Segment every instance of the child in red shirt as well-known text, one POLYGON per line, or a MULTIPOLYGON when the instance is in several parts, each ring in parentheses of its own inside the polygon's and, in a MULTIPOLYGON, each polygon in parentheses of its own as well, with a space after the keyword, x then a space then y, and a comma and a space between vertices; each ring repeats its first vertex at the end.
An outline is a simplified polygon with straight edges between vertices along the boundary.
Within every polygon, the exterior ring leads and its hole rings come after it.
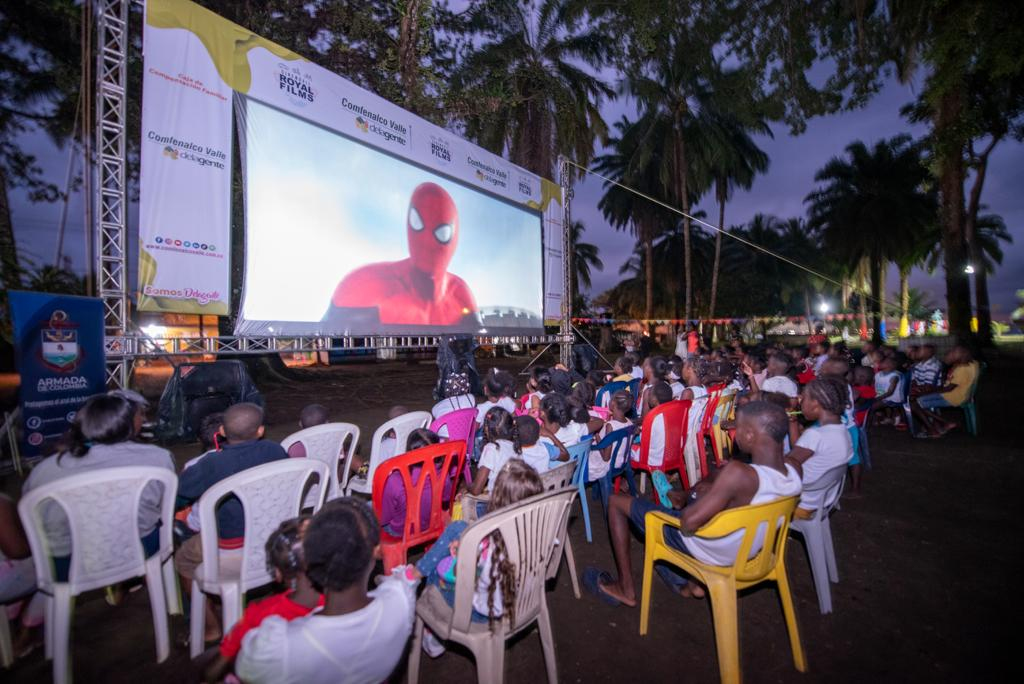
POLYGON ((853 369, 852 378, 852 387, 854 394, 854 416, 857 426, 863 427, 867 415, 877 395, 874 385, 874 372, 870 367, 860 366, 853 369))
POLYGON ((305 573, 305 563, 302 550, 302 541, 311 516, 304 516, 284 521, 266 542, 266 555, 267 563, 276 581, 288 587, 285 592, 273 595, 248 606, 240 619, 223 639, 217 656, 205 670, 205 681, 221 681, 227 674, 240 650, 243 638, 247 632, 259 626, 266 617, 280 616, 289 621, 308 615, 313 609, 324 604, 323 596, 312 586, 305 573))

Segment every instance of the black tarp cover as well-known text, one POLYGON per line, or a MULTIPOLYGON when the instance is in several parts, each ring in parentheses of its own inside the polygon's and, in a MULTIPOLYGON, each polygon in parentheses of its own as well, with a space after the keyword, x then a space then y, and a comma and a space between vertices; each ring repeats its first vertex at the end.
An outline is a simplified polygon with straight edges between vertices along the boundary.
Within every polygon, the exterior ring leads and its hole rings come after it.
POLYGON ((237 360, 218 360, 213 362, 187 363, 176 366, 159 401, 157 435, 162 440, 177 441, 194 439, 201 419, 210 413, 221 411, 236 403, 249 402, 263 406, 263 398, 251 378, 244 363, 237 360))

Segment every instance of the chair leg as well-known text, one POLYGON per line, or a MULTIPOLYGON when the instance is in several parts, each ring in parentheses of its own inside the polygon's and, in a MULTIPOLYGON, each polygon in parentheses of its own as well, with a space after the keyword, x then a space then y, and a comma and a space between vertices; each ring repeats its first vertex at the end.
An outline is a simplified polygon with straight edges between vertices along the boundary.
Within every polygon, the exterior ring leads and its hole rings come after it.
MULTIPOLYGON (((0 667, 6 669, 10 668, 14 661, 13 652, 13 648, 8 620, 6 613, 0 615, 0 667)), ((0 611, 4 610, 6 606, 0 605, 0 611)))
POLYGON ((154 556, 146 562, 146 572, 147 592, 149 596, 153 618, 157 657, 157 662, 163 662, 169 655, 169 637, 167 611, 167 604, 163 582, 161 563, 158 556, 154 556))
POLYGON ((575 598, 580 599, 581 595, 572 545, 567 534, 564 540, 565 549, 564 552, 566 561, 575 598))
POLYGON ((803 534, 809 558, 813 581, 818 598, 820 614, 827 614, 832 612, 828 565, 826 558, 825 544, 822 534, 822 530, 814 521, 800 530, 803 534))
POLYGON ((716 643, 721 683, 726 684, 738 684, 741 680, 741 666, 739 656, 739 648, 737 592, 734 580, 730 578, 709 577, 707 583, 713 616, 716 643))
POLYGON ((477 642, 476 647, 472 649, 477 668, 478 684, 502 684, 504 680, 504 656, 505 640, 504 633, 497 631, 486 640, 482 642, 477 642))
POLYGON ((413 639, 407 665, 407 680, 408 684, 418 684, 418 679, 422 647, 422 640, 424 625, 423 619, 417 615, 413 632, 413 639))
POLYGON ((190 658, 194 658, 201 654, 204 649, 206 595, 200 588, 197 580, 193 579, 191 588, 190 615, 190 630, 189 643, 190 658))
POLYGON ((645 636, 648 632, 650 612, 650 603, 653 573, 654 560, 652 548, 646 547, 644 554, 644 561, 642 577, 642 583, 640 621, 639 631, 641 636, 645 636))
POLYGON ((180 587, 177 574, 174 569, 173 556, 169 556, 162 564, 163 582, 163 588, 166 599, 166 608, 169 615, 183 615, 180 587))
POLYGON ((588 543, 592 543, 592 534, 588 503, 586 497, 585 485, 582 482, 579 486, 579 499, 583 514, 584 519, 586 536, 588 543))
POLYGON ((548 684, 557 684, 558 680, 557 673, 557 663, 554 640, 546 600, 542 598, 542 602, 540 614, 538 620, 538 625, 547 674, 548 684))
POLYGON ((45 605, 44 640, 44 655, 47 660, 51 660, 53 656, 53 647, 54 639, 53 626, 55 623, 55 604, 54 597, 50 595, 45 595, 45 605))
POLYGON ((243 604, 244 594, 241 590, 240 585, 233 583, 223 583, 221 587, 222 617, 222 633, 227 634, 240 619, 243 611, 243 604))
POLYGON ((776 569, 776 577, 783 611, 789 635, 790 643, 793 655, 794 666, 800 672, 807 672, 806 658, 800 637, 795 610, 786 572, 784 561, 780 557, 776 569))
POLYGON ((635 478, 634 473, 631 467, 627 465, 627 467, 624 472, 627 482, 630 494, 635 497, 637 497, 639 493, 635 482, 635 478))
POLYGON ((833 583, 839 583, 839 578, 829 520, 825 520, 822 526, 822 534, 824 542, 825 557, 828 568, 829 579, 833 583))
POLYGON ((68 584, 58 583, 54 585, 53 610, 54 619, 53 632, 53 676, 55 684, 65 684, 71 681, 71 656, 69 647, 71 620, 73 608, 73 598, 68 584))

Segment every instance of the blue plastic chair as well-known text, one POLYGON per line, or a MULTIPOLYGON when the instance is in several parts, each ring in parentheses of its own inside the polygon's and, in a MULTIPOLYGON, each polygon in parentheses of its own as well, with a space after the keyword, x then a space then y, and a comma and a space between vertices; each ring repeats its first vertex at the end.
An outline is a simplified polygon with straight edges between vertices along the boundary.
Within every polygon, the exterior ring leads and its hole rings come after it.
POLYGON ((610 402, 610 396, 619 390, 628 388, 629 383, 622 381, 608 382, 598 390, 596 394, 594 405, 600 407, 606 407, 605 398, 609 397, 608 401, 610 402))
POLYGON ((627 383, 629 391, 635 396, 638 396, 640 389, 641 383, 641 379, 635 378, 627 383))
MULTIPOLYGON (((577 488, 585 524, 586 536, 588 543, 592 543, 592 534, 588 503, 586 497, 586 486, 588 479, 589 453, 591 449, 592 436, 588 436, 577 444, 566 447, 569 457, 569 461, 578 463, 571 484, 577 488)), ((549 443, 545 443, 551 457, 555 459, 559 454, 558 449, 549 443)), ((553 461, 553 464, 562 465, 562 461, 553 461)))
POLYGON ((610 446, 612 457, 609 470, 604 477, 597 481, 597 487, 605 513, 607 518, 610 494, 614 489, 614 483, 617 477, 625 476, 630 492, 634 496, 638 495, 631 463, 630 444, 634 428, 632 426, 613 431, 592 447, 592 450, 602 450, 610 446), (615 459, 621 448, 625 450, 625 457, 623 462, 619 467, 615 467, 615 459))

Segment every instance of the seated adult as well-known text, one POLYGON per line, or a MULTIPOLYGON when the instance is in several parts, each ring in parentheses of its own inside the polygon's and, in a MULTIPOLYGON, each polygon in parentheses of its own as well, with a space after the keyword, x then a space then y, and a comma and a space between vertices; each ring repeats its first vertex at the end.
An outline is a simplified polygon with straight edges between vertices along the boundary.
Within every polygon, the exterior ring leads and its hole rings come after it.
MULTIPOLYGON (((176 472, 169 450, 132 441, 142 423, 141 406, 122 396, 104 394, 90 397, 76 413, 69 431, 58 454, 45 459, 34 467, 23 488, 23 493, 74 475, 102 469, 129 466, 154 466, 176 472)), ((53 501, 45 501, 42 510, 43 528, 53 557, 55 574, 58 581, 67 581, 72 550, 69 524, 63 508, 53 501)), ((159 550, 159 531, 163 485, 152 481, 143 490, 139 504, 138 527, 143 549, 148 557, 159 550)))
POLYGON ((978 377, 979 365, 974 359, 972 353, 966 346, 957 345, 948 352, 945 358, 945 363, 950 369, 946 383, 936 391, 920 395, 910 404, 913 414, 925 428, 928 437, 941 437, 959 425, 956 422, 944 419, 934 409, 959 407, 970 399, 972 389, 978 377))
MULTIPOLYGON (((785 410, 767 401, 750 402, 737 410, 736 442, 741 450, 750 453, 753 462, 749 465, 737 460, 730 460, 716 475, 701 482, 691 490, 680 514, 681 530, 665 528, 665 544, 704 563, 721 566, 734 565, 744 532, 739 531, 721 538, 707 539, 695 536, 696 532, 722 510, 767 502, 783 497, 798 495, 801 491, 801 478, 797 469, 783 460, 783 441, 788 432, 789 423, 785 410)), ((636 590, 633 577, 630 552, 631 524, 643 535, 646 528, 645 514, 652 510, 674 511, 651 501, 620 493, 611 496, 608 520, 618 578, 613 580, 609 574, 588 568, 584 583, 604 601, 636 606, 636 590)), ((699 598, 705 595, 704 588, 687 578, 680 570, 658 564, 655 568, 672 589, 687 597, 699 598)), ((685 503, 681 492, 673 491, 668 495, 678 507, 685 503)), ((761 549, 755 543, 752 554, 761 549)))

